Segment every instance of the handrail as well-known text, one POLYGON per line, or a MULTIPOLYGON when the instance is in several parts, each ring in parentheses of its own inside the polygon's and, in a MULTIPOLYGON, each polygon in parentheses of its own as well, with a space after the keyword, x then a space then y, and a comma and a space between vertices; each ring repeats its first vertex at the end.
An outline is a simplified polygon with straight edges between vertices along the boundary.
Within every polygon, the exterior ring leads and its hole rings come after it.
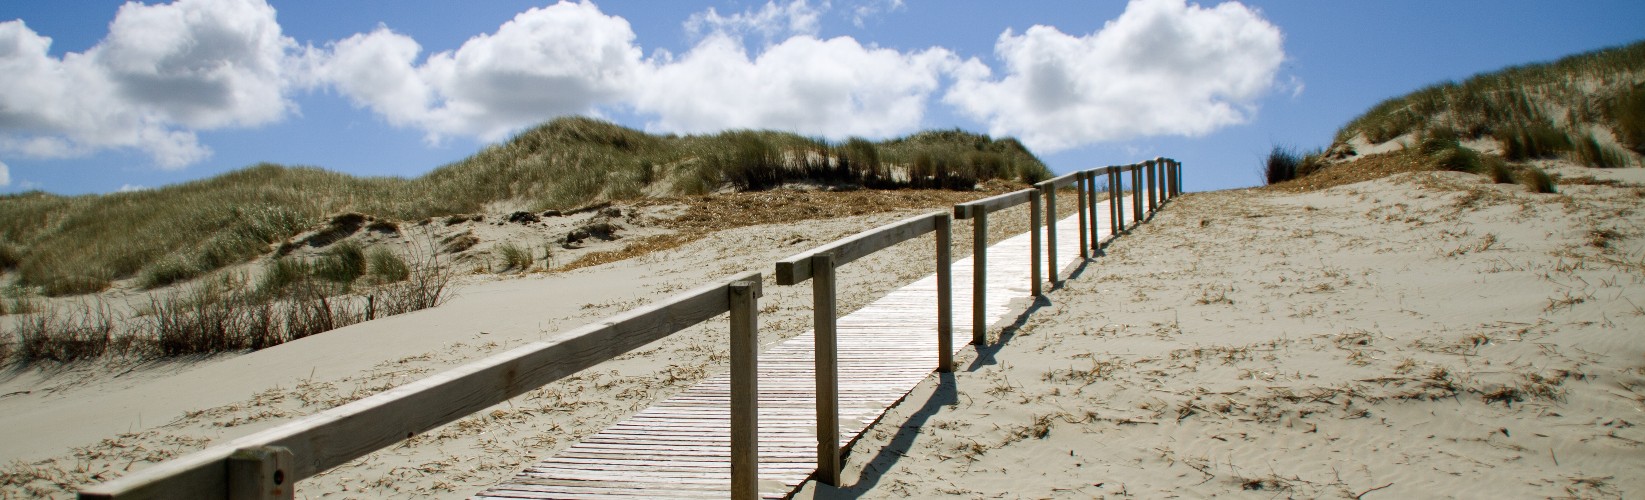
POLYGON ((841 462, 839 440, 837 319, 835 272, 837 267, 896 244, 932 232, 936 232, 938 372, 952 371, 951 238, 951 216, 945 212, 934 212, 883 225, 792 256, 776 263, 777 282, 782 285, 793 285, 810 279, 813 283, 815 391, 817 418, 817 481, 838 486, 841 462))
POLYGON ((811 258, 819 253, 833 253, 836 266, 846 264, 890 246, 922 235, 937 229, 939 215, 946 215, 939 212, 919 215, 862 232, 794 255, 777 262, 775 276, 778 285, 792 285, 800 283, 812 277, 811 258))
POLYGON ((1036 183, 1036 185, 1045 184, 1051 184, 1061 188, 1077 182, 1084 171, 1077 171, 1036 183))
MULTIPOLYGON (((292 498, 296 482, 605 361, 683 329, 729 312, 731 336, 731 497, 740 499, 758 497, 757 394, 757 303, 762 275, 752 272, 701 287, 602 320, 331 409, 169 461, 80 491, 80 498, 292 498)), ((901 242, 936 232, 938 335, 938 372, 952 371, 951 219, 974 218, 974 344, 985 345, 987 325, 983 324, 987 213, 1024 203, 1031 203, 1033 295, 1040 296, 1039 237, 1042 192, 1055 219, 1055 189, 1076 183, 1081 198, 1082 256, 1086 256, 1084 237, 1089 229, 1091 249, 1100 247, 1096 221, 1096 176, 1107 175, 1114 236, 1124 230, 1123 173, 1131 173, 1130 193, 1136 222, 1182 193, 1181 162, 1160 157, 1140 164, 1086 169, 1041 182, 1035 187, 953 206, 953 215, 943 211, 909 218, 832 242, 776 262, 776 282, 790 286, 810 279, 814 285, 818 413, 819 481, 837 485, 839 474, 835 268, 901 242)))
POLYGON ((997 211, 1027 202, 1034 196, 1035 190, 1031 189, 1025 189, 954 205, 954 218, 958 220, 973 218, 981 214, 997 211))
MULTIPOLYGON (((290 498, 296 482, 598 364, 673 333, 731 311, 733 336, 732 373, 749 373, 745 391, 751 390, 756 303, 760 290, 761 274, 752 272, 675 295, 667 299, 492 356, 381 393, 169 461, 80 491, 80 498, 228 498, 234 492, 258 492, 252 498, 290 498)), ((747 497, 757 496, 757 480, 750 478, 757 446, 752 440, 754 409, 734 396, 733 405, 733 435, 744 437, 732 443, 733 464, 746 463, 742 470, 733 469, 733 484, 743 484, 747 497)))

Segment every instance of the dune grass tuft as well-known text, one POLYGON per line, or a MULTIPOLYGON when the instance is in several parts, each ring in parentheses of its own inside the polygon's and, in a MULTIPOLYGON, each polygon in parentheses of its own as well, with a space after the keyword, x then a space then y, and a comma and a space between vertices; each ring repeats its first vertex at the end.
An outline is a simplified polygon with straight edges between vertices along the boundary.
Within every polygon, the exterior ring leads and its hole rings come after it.
POLYGON ((1594 137, 1592 131, 1578 135, 1573 141, 1573 159, 1577 162, 1587 166, 1599 168, 1622 168, 1632 165, 1630 159, 1624 151, 1608 144, 1602 144, 1594 137))
MULTIPOLYGON (((1553 62, 1527 65, 1476 75, 1460 83, 1446 82, 1384 101, 1338 130, 1334 143, 1345 144, 1359 135, 1373 143, 1382 143, 1409 134, 1432 136, 1435 130, 1443 129, 1463 140, 1490 137, 1500 144, 1506 161, 1516 161, 1563 156, 1583 165, 1606 168, 1629 166, 1636 162, 1629 152, 1645 155, 1645 42, 1570 56, 1553 62)), ((1471 163, 1465 156, 1446 152, 1441 163, 1455 170, 1471 163)))
POLYGON ((68 363, 113 355, 160 358, 260 349, 372 319, 434 307, 450 298, 453 272, 427 251, 427 258, 414 251, 412 262, 391 254, 387 259, 371 252, 373 265, 389 260, 405 267, 398 280, 344 294, 340 285, 314 274, 320 266, 289 257, 270 260, 257 287, 246 287, 242 276, 221 273, 189 289, 154 294, 140 312, 125 317, 101 300, 24 312, 9 328, 0 328, 0 359, 26 364, 45 362, 68 363))
MULTIPOLYGON (((976 183, 998 178, 1035 182, 1051 175, 1043 163, 1017 141, 956 130, 926 132, 879 142, 851 139, 838 144, 788 133, 765 131, 735 131, 705 135, 655 135, 590 118, 560 118, 521 133, 510 140, 416 178, 359 178, 314 168, 261 164, 212 178, 137 192, 64 197, 38 192, 0 196, 0 269, 12 269, 19 284, 53 297, 102 291, 116 280, 138 278, 144 286, 161 286, 191 279, 267 254, 273 245, 321 225, 333 214, 360 214, 382 220, 419 220, 482 212, 495 201, 525 202, 529 211, 564 210, 603 201, 662 195, 704 194, 724 189, 759 190, 790 182, 850 184, 873 188, 974 188, 976 183)), ((390 226, 373 223, 375 230, 390 231, 390 226)))
POLYGON ((411 269, 402 257, 385 248, 375 248, 368 253, 368 267, 370 275, 379 283, 395 283, 403 281, 409 278, 411 274, 411 269))
POLYGON ((1521 175, 1520 182, 1526 186, 1531 192, 1547 194, 1557 193, 1556 183, 1551 175, 1540 168, 1533 166, 1528 166, 1521 175))
POLYGON ((312 273, 314 277, 343 286, 345 289, 366 273, 367 269, 367 262, 364 249, 357 243, 353 241, 345 241, 329 247, 312 266, 312 273))
POLYGON ((530 270, 534 262, 533 254, 528 248, 520 246, 511 241, 500 244, 496 247, 502 260, 503 267, 502 270, 525 271, 530 270))
POLYGON ((1263 171, 1265 182, 1271 185, 1291 180, 1297 177, 1298 167, 1301 162, 1301 158, 1295 150, 1286 146, 1274 145, 1266 158, 1263 171))

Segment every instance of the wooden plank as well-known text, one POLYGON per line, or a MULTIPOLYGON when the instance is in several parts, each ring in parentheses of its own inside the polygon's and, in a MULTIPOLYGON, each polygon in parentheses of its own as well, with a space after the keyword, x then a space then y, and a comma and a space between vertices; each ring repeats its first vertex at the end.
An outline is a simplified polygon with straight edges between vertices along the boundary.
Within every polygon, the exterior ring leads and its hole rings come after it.
POLYGON ((776 280, 779 285, 795 285, 812 277, 810 264, 812 256, 823 253, 833 253, 836 266, 844 265, 860 258, 896 244, 923 235, 936 229, 936 217, 942 213, 929 213, 891 223, 788 257, 776 263, 776 280))
POLYGON ((981 346, 987 345, 987 339, 986 332, 990 322, 986 318, 987 313, 986 306, 987 286, 986 279, 982 278, 987 276, 987 260, 988 252, 987 235, 988 231, 987 220, 988 211, 979 211, 975 214, 973 228, 973 252, 972 261, 973 265, 972 318, 972 345, 981 346))
POLYGON ((1141 173, 1140 165, 1133 165, 1130 167, 1131 179, 1131 192, 1128 194, 1132 197, 1133 203, 1133 216, 1134 222, 1142 222, 1144 219, 1144 207, 1142 198, 1141 173))
POLYGON ((938 358, 936 372, 951 372, 953 368, 953 352, 952 262, 951 217, 946 213, 937 218, 936 241, 936 255, 937 333, 938 358))
POLYGON ((730 463, 731 495, 734 500, 751 500, 758 497, 758 441, 758 398, 757 375, 758 339, 757 324, 758 305, 754 292, 758 284, 744 281, 730 283, 728 288, 729 298, 731 384, 729 401, 730 425, 730 463))
POLYGON ((1040 202, 1040 194, 1038 190, 1030 191, 1030 224, 1028 232, 1030 236, 1030 282, 1031 296, 1036 298, 1043 295, 1041 269, 1042 243, 1041 230, 1042 208, 1040 202))
POLYGON ((1046 276, 1053 285, 1059 281, 1059 261, 1057 257, 1057 235, 1056 224, 1057 218, 1056 203, 1056 195, 1057 189, 1052 185, 1046 185, 1042 190, 1041 197, 1044 201, 1044 217, 1046 225, 1045 235, 1046 265, 1046 276))
POLYGON ((1064 188, 1076 183, 1085 171, 1076 171, 1056 177, 1047 180, 1037 184, 1048 184, 1060 188, 1064 188))
POLYGON ((1079 174, 1076 187, 1077 193, 1076 211, 1078 212, 1080 232, 1079 231, 1080 253, 1082 260, 1089 259, 1090 257, 1087 233, 1088 224, 1095 223, 1087 220, 1087 186, 1090 181, 1090 176, 1088 171, 1082 171, 1077 174, 1079 174))
POLYGON ((1159 205, 1163 200, 1160 194, 1160 188, 1163 187, 1162 179, 1163 163, 1162 159, 1156 159, 1150 165, 1149 171, 1150 177, 1149 183, 1151 207, 1150 212, 1157 211, 1159 205))
POLYGON ((836 317, 835 260, 833 254, 821 253, 812 256, 814 315, 814 344, 817 441, 817 480, 825 484, 838 485, 840 465, 839 446, 839 410, 836 317))
POLYGON ((1030 201, 1031 193, 1038 191, 1034 189, 1024 189, 991 197, 955 205, 955 218, 964 220, 975 217, 981 214, 997 211, 1030 201))
POLYGON ((273 446, 287 448, 295 458, 286 474, 292 483, 496 404, 649 343, 728 311, 727 283, 741 281, 760 283, 760 273, 750 273, 707 285, 631 311, 434 375, 375 395, 145 469, 81 491, 82 498, 135 498, 222 497, 228 491, 228 457, 237 449, 273 446))

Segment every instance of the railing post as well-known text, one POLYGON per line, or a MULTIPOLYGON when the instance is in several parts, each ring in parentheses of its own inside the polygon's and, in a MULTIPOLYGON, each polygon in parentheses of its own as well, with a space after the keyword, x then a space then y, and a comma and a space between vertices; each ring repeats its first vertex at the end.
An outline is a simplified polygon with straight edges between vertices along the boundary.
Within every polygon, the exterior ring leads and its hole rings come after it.
POLYGON ((294 474, 291 470, 294 460, 293 452, 284 447, 264 446, 260 447, 239 449, 228 457, 228 499, 233 500, 290 500, 294 498, 295 481, 294 474))
POLYGON ((1120 189, 1121 178, 1119 169, 1110 166, 1107 171, 1111 226, 1111 236, 1118 236, 1123 228, 1124 220, 1124 208, 1121 202, 1120 189))
POLYGON ((1174 167, 1174 160, 1165 159, 1164 182, 1164 187, 1161 189, 1164 194, 1164 199, 1167 201, 1174 197, 1174 184, 1175 180, 1174 167))
POLYGON ((1089 221, 1087 215, 1087 196, 1086 189, 1088 181, 1087 172, 1081 171, 1076 174, 1077 201, 1076 210, 1078 214, 1080 253, 1082 261, 1090 259, 1090 253, 1088 245, 1088 232, 1090 225, 1095 221, 1089 221))
POLYGON ((1097 214, 1097 208, 1096 175, 1094 170, 1088 170, 1084 173, 1087 180, 1086 186, 1088 190, 1086 197, 1087 205, 1081 209, 1087 211, 1090 220, 1089 233, 1089 248, 1092 250, 1091 255, 1096 255, 1095 249, 1100 246, 1101 234, 1099 228, 1100 223, 1097 214))
POLYGON ((1174 174, 1171 169, 1175 161, 1167 159, 1165 162, 1165 182, 1162 188, 1163 197, 1168 201, 1173 198, 1174 190, 1174 174))
POLYGON ((937 325, 938 343, 938 372, 943 373, 951 372, 953 368, 953 335, 952 300, 951 237, 952 215, 944 213, 938 215, 936 221, 936 261, 937 299, 938 321, 937 325))
POLYGON ((1175 195, 1181 195, 1183 191, 1182 184, 1182 164, 1179 162, 1174 162, 1175 178, 1174 187, 1175 195))
POLYGON ((1059 273, 1057 254, 1057 237, 1056 224, 1058 216, 1056 209, 1056 186, 1051 182, 1041 187, 1045 208, 1046 235, 1045 239, 1046 247, 1046 275, 1054 288, 1057 282, 1059 273))
POLYGON ((1041 276, 1042 238, 1040 233, 1042 222, 1042 210, 1040 204, 1040 190, 1031 190, 1029 194, 1030 213, 1031 269, 1031 296, 1036 297, 1042 296, 1041 276))
POLYGON ((1173 198, 1181 194, 1181 163, 1174 160, 1172 161, 1173 171, 1173 175, 1172 192, 1173 198))
POLYGON ((1157 209, 1156 184, 1156 169, 1158 164, 1157 160, 1144 161, 1144 171, 1147 207, 1150 213, 1157 209))
POLYGON ((1155 168, 1158 172, 1158 176, 1153 187, 1153 191, 1158 192, 1158 199, 1160 199, 1158 206, 1165 207, 1165 158, 1157 158, 1155 168))
POLYGON ((973 337, 971 343, 979 347, 987 345, 987 324, 985 320, 987 280, 987 220, 988 216, 986 211, 972 207, 973 213, 973 292, 972 323, 973 337))
POLYGON ((814 329, 814 340, 816 387, 815 395, 817 412, 818 463, 817 476, 819 482, 830 485, 838 485, 840 466, 840 453, 838 413, 837 342, 836 334, 837 314, 835 299, 835 257, 829 253, 820 253, 811 257, 815 324, 814 329))
POLYGON ((758 462, 758 390, 757 386, 758 326, 757 284, 739 280, 729 285, 731 395, 730 399, 731 497, 735 500, 751 500, 759 497, 758 462))
POLYGON ((1132 192, 1134 213, 1133 217, 1135 222, 1139 223, 1143 221, 1145 217, 1145 207, 1143 198, 1142 171, 1142 166, 1139 164, 1132 166, 1131 172, 1132 176, 1132 192))

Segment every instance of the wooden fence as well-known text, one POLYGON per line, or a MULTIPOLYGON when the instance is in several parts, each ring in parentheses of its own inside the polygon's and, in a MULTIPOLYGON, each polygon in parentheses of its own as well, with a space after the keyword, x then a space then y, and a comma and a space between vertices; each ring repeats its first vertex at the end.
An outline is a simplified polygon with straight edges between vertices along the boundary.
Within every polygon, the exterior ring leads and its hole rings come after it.
MULTIPOLYGON (((296 482, 532 390, 724 313, 729 313, 731 377, 731 498, 758 497, 757 390, 757 315, 761 276, 756 271, 705 286, 600 321, 344 405, 188 455, 81 491, 83 499, 231 498, 236 499, 293 498, 296 482)), ((776 283, 789 286, 809 280, 813 283, 819 482, 838 484, 839 466, 835 268, 926 233, 936 233, 938 341, 936 372, 952 370, 951 216, 940 211, 881 226, 781 260, 776 265, 776 283)), ((1106 177, 1114 236, 1124 231, 1123 195, 1131 196, 1135 223, 1181 192, 1180 162, 1158 158, 1138 164, 1083 170, 1038 183, 1036 187, 956 205, 952 218, 973 219, 973 345, 986 345, 985 294, 988 213, 1030 202, 1032 296, 1042 296, 1040 225, 1043 199, 1049 215, 1049 274, 1054 282, 1060 276, 1055 253, 1056 191, 1073 183, 1079 191, 1082 258, 1101 245, 1096 222, 1097 176, 1106 177), (1132 175, 1128 194, 1120 182, 1127 171, 1132 175)))
POLYGON ((896 244, 932 232, 936 233, 935 255, 937 283, 938 348, 936 371, 949 372, 952 366, 951 245, 951 219, 948 213, 938 212, 914 217, 866 231, 784 259, 776 263, 776 280, 779 285, 793 285, 809 280, 813 283, 816 397, 818 452, 817 480, 830 485, 838 484, 840 465, 838 394, 837 320, 835 268, 896 244))
POLYGON ((732 397, 732 482, 736 489, 757 497, 757 454, 755 408, 756 318, 761 276, 757 271, 682 293, 655 304, 641 307, 565 333, 554 338, 533 343, 378 394, 149 468, 84 490, 79 496, 86 499, 263 498, 292 498, 296 482, 595 365, 723 313, 730 312, 732 391, 745 397, 732 397))

